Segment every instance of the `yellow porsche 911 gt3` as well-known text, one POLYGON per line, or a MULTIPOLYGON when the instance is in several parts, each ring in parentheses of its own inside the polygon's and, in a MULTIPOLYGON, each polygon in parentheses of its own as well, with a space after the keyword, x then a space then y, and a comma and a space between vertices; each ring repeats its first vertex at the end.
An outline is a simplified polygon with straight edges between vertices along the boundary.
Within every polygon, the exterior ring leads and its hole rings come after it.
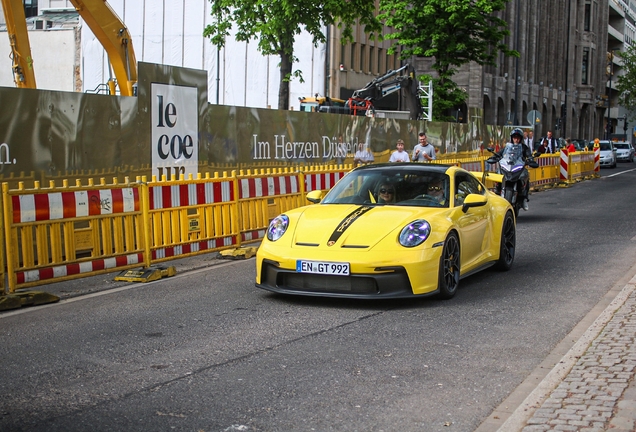
POLYGON ((325 195, 320 191, 310 192, 306 197, 315 204, 292 210, 273 218, 256 256, 256 287, 280 293, 299 295, 360 298, 393 298, 437 294, 444 299, 454 297, 461 278, 494 265, 502 270, 510 270, 514 260, 516 243, 516 222, 513 209, 505 199, 491 192, 471 173, 455 166, 412 163, 368 165, 356 168, 345 176, 325 195))

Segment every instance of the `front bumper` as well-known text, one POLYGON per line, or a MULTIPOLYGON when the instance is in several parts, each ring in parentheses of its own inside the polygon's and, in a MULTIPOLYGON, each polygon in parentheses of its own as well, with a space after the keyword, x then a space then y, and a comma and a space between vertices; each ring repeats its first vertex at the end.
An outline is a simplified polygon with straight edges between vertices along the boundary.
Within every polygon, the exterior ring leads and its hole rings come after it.
POLYGON ((279 293, 308 296, 351 298, 404 298, 429 295, 437 293, 441 247, 416 251, 411 250, 400 253, 387 254, 388 258, 375 260, 366 253, 351 252, 344 261, 350 262, 351 274, 348 276, 322 275, 296 272, 296 259, 325 260, 321 255, 309 252, 294 256, 259 252, 256 261, 257 270, 256 287, 279 293))
POLYGON ((632 156, 628 153, 624 154, 618 154, 617 157, 617 161, 629 161, 633 160, 633 156, 632 156))
POLYGON ((372 274, 359 274, 347 276, 339 276, 304 274, 280 268, 274 262, 264 261, 261 270, 261 283, 257 283, 256 286, 277 293, 308 296, 354 298, 402 298, 414 296, 409 279, 404 268, 400 267, 391 268, 392 273, 372 274))

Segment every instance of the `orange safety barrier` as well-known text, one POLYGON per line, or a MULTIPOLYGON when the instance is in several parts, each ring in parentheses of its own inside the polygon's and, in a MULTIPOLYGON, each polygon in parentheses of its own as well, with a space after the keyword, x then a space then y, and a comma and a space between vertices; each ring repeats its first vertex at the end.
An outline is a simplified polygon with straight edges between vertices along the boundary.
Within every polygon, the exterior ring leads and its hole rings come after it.
POLYGON ((142 216, 142 196, 139 184, 116 184, 106 185, 103 179, 101 184, 84 186, 78 181, 74 187, 69 187, 66 181, 62 187, 55 187, 54 182, 50 182, 49 188, 41 189, 37 180, 33 189, 24 189, 24 183, 20 182, 17 190, 9 190, 9 183, 3 183, 2 191, 7 268, 9 293, 14 293, 16 289, 47 283, 54 279, 58 281, 109 272, 114 270, 137 267, 144 262, 144 226, 142 216))

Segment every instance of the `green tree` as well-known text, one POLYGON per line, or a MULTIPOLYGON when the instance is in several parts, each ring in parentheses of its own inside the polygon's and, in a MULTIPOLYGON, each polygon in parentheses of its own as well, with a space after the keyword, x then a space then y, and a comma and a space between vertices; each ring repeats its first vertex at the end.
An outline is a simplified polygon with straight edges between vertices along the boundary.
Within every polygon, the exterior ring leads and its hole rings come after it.
MULTIPOLYGON (((467 95, 451 78, 461 66, 472 61, 480 65, 495 65, 500 52, 505 55, 519 57, 519 52, 509 49, 503 39, 510 34, 506 22, 496 16, 496 12, 504 10, 508 0, 380 0, 380 14, 378 18, 384 21, 385 25, 393 29, 393 33, 387 34, 383 38, 393 40, 392 51, 399 51, 401 59, 407 59, 413 56, 430 57, 434 58, 433 68, 438 74, 433 80, 434 95, 433 102, 433 119, 440 121, 448 121, 454 119, 448 114, 451 108, 460 106, 465 102, 467 95)), ((424 75, 421 80, 428 81, 432 76, 424 75)))
POLYGON ((629 113, 628 118, 633 119, 636 115, 636 46, 631 44, 626 51, 615 53, 623 60, 623 74, 618 76, 616 89, 620 92, 619 102, 629 113))
POLYGON ((343 29, 343 42, 352 40, 352 25, 357 22, 364 26, 366 32, 371 35, 382 28, 375 16, 375 6, 373 1, 365 0, 306 0, 302 1, 292 0, 211 0, 211 13, 214 23, 205 27, 204 36, 209 37, 214 45, 220 48, 224 46, 226 38, 235 25, 235 39, 241 41, 258 40, 258 51, 265 55, 280 55, 280 79, 278 109, 289 109, 289 83, 293 76, 302 81, 302 71, 298 70, 292 72, 293 64, 297 59, 294 54, 293 45, 295 36, 305 30, 312 36, 314 45, 327 42, 323 31, 325 25, 336 24, 343 29))

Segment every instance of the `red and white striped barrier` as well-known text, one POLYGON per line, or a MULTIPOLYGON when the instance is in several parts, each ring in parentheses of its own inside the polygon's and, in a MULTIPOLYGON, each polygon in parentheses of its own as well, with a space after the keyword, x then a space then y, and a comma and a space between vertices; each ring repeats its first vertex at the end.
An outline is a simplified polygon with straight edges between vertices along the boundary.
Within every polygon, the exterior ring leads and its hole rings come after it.
POLYGON ((473 172, 481 172, 482 170, 482 165, 480 161, 476 161, 472 162, 461 162, 460 164, 462 168, 468 171, 473 172))
POLYGON ((89 262, 74 263, 46 268, 16 272, 16 280, 18 284, 31 283, 55 278, 59 278, 90 273, 132 265, 143 263, 143 254, 138 253, 128 255, 94 260, 89 262))
POLYGON ((600 172, 600 146, 596 145, 594 147, 594 171, 596 172, 600 172))
POLYGON ((305 188, 306 192, 310 192, 316 190, 322 190, 331 189, 347 172, 332 172, 330 173, 315 173, 317 174, 307 173, 305 175, 305 188))
POLYGON ((265 228, 261 230, 257 230, 245 232, 241 233, 242 242, 248 242, 252 241, 259 240, 265 237, 266 232, 265 228))
POLYGON ((158 186, 154 186, 150 187, 149 196, 149 204, 150 210, 156 210, 216 203, 225 202, 229 202, 234 200, 234 190, 230 181, 218 182, 196 183, 174 185, 158 186))
POLYGON ((152 251, 151 255, 153 260, 169 258, 189 254, 235 245, 236 243, 235 237, 231 236, 227 237, 212 239, 169 247, 159 248, 152 251))
POLYGON ((292 194, 299 193, 299 181, 298 176, 294 175, 293 176, 265 177, 243 178, 239 180, 239 198, 242 199, 292 194))
POLYGON ((13 223, 20 223, 64 219, 90 216, 96 216, 140 211, 139 196, 138 188, 119 188, 112 189, 29 194, 12 196, 13 212, 13 223))
POLYGON ((560 159, 560 180, 563 181, 568 181, 568 169, 569 157, 567 151, 566 152, 564 148, 561 152, 560 159))

